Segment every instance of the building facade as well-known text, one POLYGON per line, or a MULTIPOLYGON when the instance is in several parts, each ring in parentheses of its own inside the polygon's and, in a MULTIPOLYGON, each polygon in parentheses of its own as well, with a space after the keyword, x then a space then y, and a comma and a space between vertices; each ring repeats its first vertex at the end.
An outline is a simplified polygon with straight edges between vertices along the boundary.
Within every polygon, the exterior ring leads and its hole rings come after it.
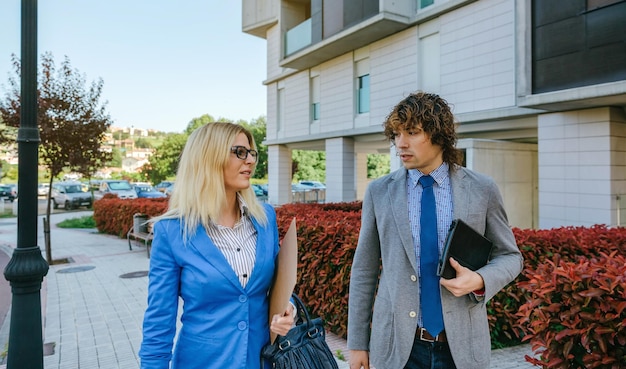
POLYGON ((400 167, 394 150, 382 134, 382 123, 392 107, 409 93, 419 90, 437 93, 451 104, 459 122, 459 147, 465 151, 465 166, 494 177, 501 189, 511 224, 523 228, 548 228, 573 225, 626 224, 626 0, 242 0, 242 31, 267 40, 267 141, 269 157, 269 203, 278 204, 291 202, 291 150, 322 150, 326 152, 326 202, 361 200, 367 183, 367 154, 389 152, 392 169, 400 167))

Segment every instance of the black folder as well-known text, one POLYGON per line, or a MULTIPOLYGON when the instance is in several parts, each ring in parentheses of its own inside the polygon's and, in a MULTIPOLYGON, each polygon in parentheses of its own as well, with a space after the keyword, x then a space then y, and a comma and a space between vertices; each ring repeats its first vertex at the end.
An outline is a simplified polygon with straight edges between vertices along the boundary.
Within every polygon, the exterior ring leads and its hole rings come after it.
POLYGON ((456 272, 449 262, 449 258, 452 257, 456 260, 463 266, 473 271, 477 270, 486 264, 490 257, 492 246, 492 242, 476 231, 460 219, 453 220, 448 233, 438 268, 437 275, 449 280, 456 277, 456 272))

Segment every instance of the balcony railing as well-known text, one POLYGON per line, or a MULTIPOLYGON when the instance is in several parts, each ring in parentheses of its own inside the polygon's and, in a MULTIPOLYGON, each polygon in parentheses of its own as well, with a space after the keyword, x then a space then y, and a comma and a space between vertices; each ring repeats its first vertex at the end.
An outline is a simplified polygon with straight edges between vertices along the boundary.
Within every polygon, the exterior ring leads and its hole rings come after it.
POLYGON ((285 35, 285 56, 290 55, 299 50, 312 44, 312 39, 311 35, 312 31, 312 24, 311 17, 305 21, 301 23, 293 28, 287 31, 285 35))

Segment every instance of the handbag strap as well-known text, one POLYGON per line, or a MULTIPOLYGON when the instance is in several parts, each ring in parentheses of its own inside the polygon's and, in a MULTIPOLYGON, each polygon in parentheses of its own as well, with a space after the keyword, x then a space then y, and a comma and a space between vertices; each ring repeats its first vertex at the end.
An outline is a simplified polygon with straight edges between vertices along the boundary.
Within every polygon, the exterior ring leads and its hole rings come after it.
POLYGON ((307 326, 310 327, 311 325, 311 319, 308 311, 301 299, 300 299, 296 293, 292 293, 292 298, 295 302, 297 309, 298 314, 304 314, 306 321, 307 326))

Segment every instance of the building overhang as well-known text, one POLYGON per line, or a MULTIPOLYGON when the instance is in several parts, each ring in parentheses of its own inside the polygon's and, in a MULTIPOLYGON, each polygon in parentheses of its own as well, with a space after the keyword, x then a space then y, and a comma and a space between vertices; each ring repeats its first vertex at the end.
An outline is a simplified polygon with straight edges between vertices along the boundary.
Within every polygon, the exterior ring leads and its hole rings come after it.
POLYGON ((358 24, 310 46, 303 49, 283 59, 280 63, 281 67, 303 70, 315 66, 351 51, 370 44, 373 42, 394 34, 409 27, 411 19, 396 14, 384 13, 380 13, 363 21, 358 24))
POLYGON ((569 89, 518 97, 518 106, 528 108, 545 110, 546 111, 565 111, 599 107, 614 106, 626 109, 626 81, 607 83, 590 86, 586 86, 569 89))

